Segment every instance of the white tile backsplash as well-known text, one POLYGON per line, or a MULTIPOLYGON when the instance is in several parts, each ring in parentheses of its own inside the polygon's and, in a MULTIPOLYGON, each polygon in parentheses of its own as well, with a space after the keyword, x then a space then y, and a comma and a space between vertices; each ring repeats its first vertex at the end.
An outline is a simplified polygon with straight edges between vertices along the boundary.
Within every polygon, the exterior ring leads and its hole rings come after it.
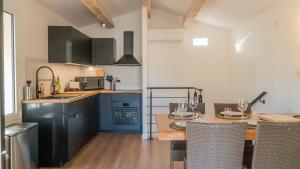
MULTIPOLYGON (((142 69, 141 66, 96 66, 92 67, 81 67, 82 76, 95 76, 97 70, 104 70, 105 72, 105 76, 110 75, 114 76, 112 77, 117 77, 121 82, 117 84, 117 89, 141 89, 142 87, 141 73, 142 69)), ((105 88, 108 89, 109 89, 109 81, 108 83, 105 79, 105 88)))
MULTIPOLYGON (((25 74, 26 80, 32 80, 34 86, 35 86, 36 70, 41 66, 48 66, 52 68, 54 72, 56 77, 59 75, 62 86, 62 90, 67 87, 70 80, 75 80, 75 76, 96 76, 96 70, 104 70, 106 75, 111 75, 118 78, 121 82, 117 84, 117 89, 141 89, 141 66, 80 66, 61 64, 49 64, 47 59, 43 58, 39 58, 27 57, 25 61, 26 72, 25 74)), ((51 73, 46 69, 40 71, 39 78, 43 79, 47 79, 51 78, 51 73)), ((50 82, 43 82, 45 89, 45 93, 50 93, 50 82)), ((105 89, 109 89, 109 82, 105 81, 105 89)), ((25 86, 25 81, 24 84, 25 86)))

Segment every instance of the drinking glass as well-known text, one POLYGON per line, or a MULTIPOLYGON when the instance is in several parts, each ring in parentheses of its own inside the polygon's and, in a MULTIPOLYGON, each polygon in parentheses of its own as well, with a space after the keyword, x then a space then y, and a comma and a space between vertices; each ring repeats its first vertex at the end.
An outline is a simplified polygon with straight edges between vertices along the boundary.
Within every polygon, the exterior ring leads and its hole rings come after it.
POLYGON ((257 115, 255 111, 252 111, 251 114, 250 118, 253 120, 257 120, 257 115))
POLYGON ((224 114, 223 114, 225 118, 230 118, 230 114, 228 113, 232 112, 232 109, 229 107, 225 107, 224 110, 224 114))
POLYGON ((198 101, 197 97, 191 97, 189 100, 189 107, 193 110, 191 111, 197 113, 195 111, 195 107, 196 109, 198 105, 198 101))
POLYGON ((186 102, 179 102, 178 105, 178 110, 182 119, 183 119, 183 116, 184 114, 187 110, 187 106, 186 102))
POLYGON ((179 113, 178 108, 175 108, 174 111, 174 116, 179 116, 179 113))
POLYGON ((225 107, 224 110, 225 113, 227 114, 227 113, 232 111, 233 110, 229 107, 225 107))
POLYGON ((243 113, 244 115, 244 113, 247 109, 248 105, 248 102, 246 100, 242 99, 240 99, 237 107, 239 111, 243 113))

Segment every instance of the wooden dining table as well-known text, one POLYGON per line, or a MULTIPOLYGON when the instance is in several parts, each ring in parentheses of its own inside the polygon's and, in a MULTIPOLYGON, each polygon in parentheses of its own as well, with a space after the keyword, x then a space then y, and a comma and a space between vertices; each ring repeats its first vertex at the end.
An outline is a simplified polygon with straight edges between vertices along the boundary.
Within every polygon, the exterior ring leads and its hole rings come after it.
MULTIPOLYGON (((169 124, 173 122, 175 122, 175 120, 169 118, 167 114, 157 114, 156 117, 157 132, 158 136, 158 140, 167 141, 175 141, 186 140, 186 132, 185 130, 177 129, 170 128, 169 124)), ((200 123, 230 123, 234 121, 236 122, 238 120, 230 120, 219 118, 213 115, 214 114, 208 114, 208 113, 204 115, 203 118, 196 120, 200 123)), ((256 128, 248 128, 246 134, 246 140, 255 140, 256 132, 256 128)))

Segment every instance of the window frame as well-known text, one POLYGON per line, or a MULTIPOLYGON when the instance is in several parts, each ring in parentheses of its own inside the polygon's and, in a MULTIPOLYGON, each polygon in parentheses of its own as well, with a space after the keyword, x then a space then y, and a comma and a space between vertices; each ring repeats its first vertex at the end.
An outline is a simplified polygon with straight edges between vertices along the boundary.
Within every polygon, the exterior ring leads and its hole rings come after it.
POLYGON ((192 41, 193 47, 208 47, 209 45, 209 38, 207 37, 193 37, 192 41))
MULTIPOLYGON (((13 94, 12 92, 13 100, 13 112, 8 114, 4 114, 6 118, 7 117, 14 116, 18 114, 17 109, 17 91, 16 68, 16 27, 15 29, 16 24, 15 19, 15 15, 13 13, 6 10, 4 10, 1 12, 11 15, 12 19, 12 26, 11 24, 12 30, 11 29, 12 33, 12 44, 11 44, 13 49, 12 50, 12 72, 13 76, 12 80, 13 86, 13 94)), ((4 85, 4 91, 5 89, 5 83, 4 85)), ((4 104, 4 108, 5 110, 5 106, 4 104)), ((3 32, 4 34, 4 29, 3 32)))

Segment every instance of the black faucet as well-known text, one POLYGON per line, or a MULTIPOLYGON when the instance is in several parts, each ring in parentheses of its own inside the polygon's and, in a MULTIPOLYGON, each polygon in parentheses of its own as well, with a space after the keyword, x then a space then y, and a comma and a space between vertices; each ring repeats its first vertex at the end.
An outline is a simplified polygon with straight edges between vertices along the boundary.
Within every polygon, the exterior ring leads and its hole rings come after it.
POLYGON ((55 81, 54 83, 55 79, 54 72, 49 66, 42 66, 38 68, 36 72, 36 98, 39 98, 39 94, 43 91, 40 91, 39 86, 38 74, 40 70, 45 68, 50 70, 52 74, 51 86, 52 88, 51 94, 54 95, 56 94, 55 89, 55 81))

